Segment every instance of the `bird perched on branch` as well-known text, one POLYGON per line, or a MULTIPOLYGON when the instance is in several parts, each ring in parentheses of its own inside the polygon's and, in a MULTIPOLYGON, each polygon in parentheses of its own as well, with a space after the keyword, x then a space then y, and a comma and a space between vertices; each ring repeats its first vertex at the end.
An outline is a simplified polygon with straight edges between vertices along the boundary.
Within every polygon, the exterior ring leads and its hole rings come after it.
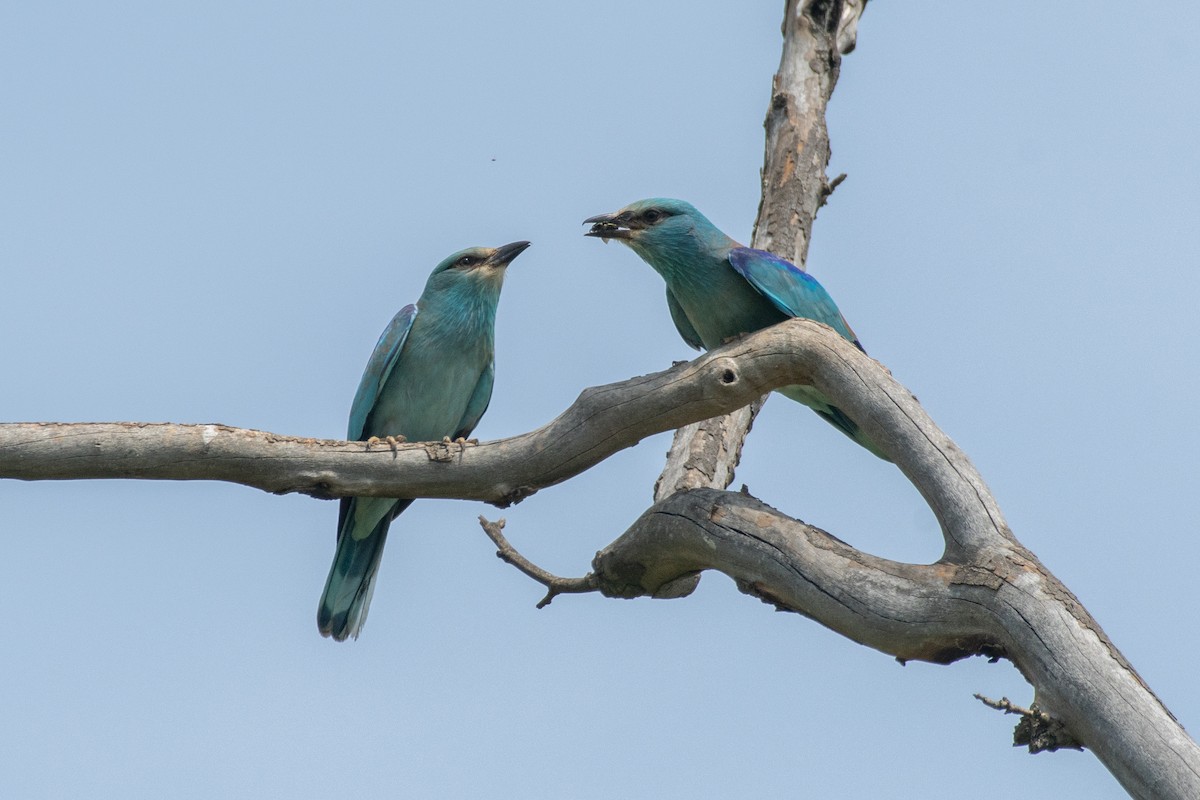
MULTIPOLYGON (((448 257, 433 270, 417 303, 400 309, 382 334, 368 362, 352 404, 347 435, 348 440, 436 441, 467 438, 489 405, 494 379, 494 322, 507 265, 530 245, 526 240, 494 248, 467 248, 448 257)), ((336 553, 318 609, 319 632, 340 642, 358 635, 365 621, 389 525, 413 500, 353 496, 341 500, 336 553)))
MULTIPOLYGON (((675 199, 654 198, 637 201, 616 212, 589 217, 583 223, 593 225, 585 235, 607 240, 614 239, 628 246, 665 279, 668 310, 682 338, 693 348, 713 349, 735 337, 765 328, 792 317, 808 318, 829 326, 861 350, 862 346, 826 290, 814 278, 787 261, 768 252, 743 246, 722 232, 688 202, 675 199)), ((780 388, 778 392, 807 406, 866 449, 887 461, 887 456, 864 434, 860 427, 812 386, 793 385, 780 388)))

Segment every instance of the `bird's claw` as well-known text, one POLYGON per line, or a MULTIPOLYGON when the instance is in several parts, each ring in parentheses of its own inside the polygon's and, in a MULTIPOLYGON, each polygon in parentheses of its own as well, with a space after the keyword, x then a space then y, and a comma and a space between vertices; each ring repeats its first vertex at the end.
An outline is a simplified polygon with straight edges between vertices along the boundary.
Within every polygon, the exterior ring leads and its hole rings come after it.
POLYGON ((442 442, 443 445, 458 445, 460 457, 468 446, 473 445, 478 445, 478 439, 471 439, 461 436, 452 439, 448 436, 444 436, 442 442))
POLYGON ((382 442, 386 442, 394 453, 398 450, 398 445, 406 442, 406 438, 402 435, 397 436, 389 435, 383 438, 376 436, 371 436, 366 441, 366 448, 368 452, 373 444, 378 444, 382 442))

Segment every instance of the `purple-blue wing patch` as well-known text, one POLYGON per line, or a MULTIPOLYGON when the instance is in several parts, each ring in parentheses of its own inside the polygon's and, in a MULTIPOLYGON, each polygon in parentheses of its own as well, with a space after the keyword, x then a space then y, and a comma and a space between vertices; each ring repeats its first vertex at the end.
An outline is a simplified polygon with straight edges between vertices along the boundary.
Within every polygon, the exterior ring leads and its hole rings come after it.
POLYGON ((732 249, 728 258, 734 269, 782 312, 790 316, 811 319, 830 326, 845 338, 862 348, 857 339, 829 294, 816 279, 787 261, 763 250, 741 247, 732 249))

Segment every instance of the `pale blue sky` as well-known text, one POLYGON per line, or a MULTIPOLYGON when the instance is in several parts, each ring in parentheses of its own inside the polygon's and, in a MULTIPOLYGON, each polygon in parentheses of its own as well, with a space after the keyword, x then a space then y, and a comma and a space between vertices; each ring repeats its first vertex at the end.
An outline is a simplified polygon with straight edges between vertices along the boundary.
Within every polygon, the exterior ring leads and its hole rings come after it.
MULTIPOLYGON (((778 57, 781 3, 613 3, 7 3, 0 15, 0 215, 2 420, 219 422, 298 435, 340 437, 360 371, 380 330, 443 256, 468 245, 534 241, 511 270, 499 314, 496 395, 476 434, 500 438, 543 425, 588 385, 624 379, 691 356, 670 325, 658 276, 625 249, 582 238, 581 219, 648 195, 686 197, 735 238, 748 239, 758 200, 763 118, 778 57)), ((1010 664, 900 665, 795 615, 777 614, 709 574, 694 597, 674 602, 567 596, 538 612, 539 588, 496 560, 474 517, 506 515, 512 541, 548 569, 576 575, 646 507, 669 439, 663 434, 505 512, 469 502, 419 501, 395 525, 362 639, 338 646, 316 634, 314 612, 333 549, 336 504, 224 485, 121 482, 0 483, 0 607, 10 629, 0 685, 0 796, 17 798, 310 797, 372 793, 408 797, 1011 797, 1123 797, 1091 754, 1028 755, 1009 746, 1012 721, 978 705, 973 691, 1027 703, 1031 692, 1010 664)), ((1126 3, 871 3, 831 107, 832 173, 850 173, 817 220, 808 268, 830 289, 871 354, 887 364, 976 462, 1016 532, 1078 596, 1186 727, 1200 726, 1196 512, 1200 435, 1195 415, 1198 290, 1200 9, 1178 1, 1133 14, 1126 3)), ((942 547, 930 514, 905 480, 799 406, 774 398, 756 424, 738 479, 765 500, 881 556, 931 561, 942 547)))

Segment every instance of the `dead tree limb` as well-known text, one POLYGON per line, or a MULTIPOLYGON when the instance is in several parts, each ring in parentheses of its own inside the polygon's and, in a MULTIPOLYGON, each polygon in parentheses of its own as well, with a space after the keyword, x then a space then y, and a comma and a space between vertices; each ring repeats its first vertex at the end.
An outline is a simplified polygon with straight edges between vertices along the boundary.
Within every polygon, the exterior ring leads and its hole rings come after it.
MULTIPOLYGON (((216 424, 196 425, 126 422, 96 423, 0 423, 0 477, 27 480, 130 478, 153 480, 221 480, 280 494, 297 492, 319 497, 362 496, 459 498, 507 505, 577 475, 617 451, 634 445, 646 437, 738 408, 778 386, 808 382, 815 369, 836 372, 837 366, 819 364, 820 358, 848 359, 860 369, 890 379, 885 370, 823 325, 795 319, 661 372, 584 390, 569 408, 543 428, 509 439, 480 443, 454 442, 375 444, 295 437, 216 424)), ((906 393, 898 383, 892 391, 906 393)))
POLYGON ((945 500, 938 516, 946 536, 947 555, 932 565, 905 564, 871 556, 741 493, 702 489, 677 494, 652 506, 624 535, 595 556, 592 578, 605 593, 622 597, 656 595, 713 568, 731 576, 741 590, 784 610, 801 613, 853 640, 900 659, 947 663, 972 655, 1009 659, 1033 686, 1041 725, 1036 739, 1039 749, 1084 746, 1092 750, 1132 796, 1142 798, 1190 798, 1200 796, 1200 750, 1067 588, 1012 537, 964 456, 942 449, 947 465, 936 480, 941 485, 922 490, 945 500), (966 542, 970 551, 951 555, 966 542))

